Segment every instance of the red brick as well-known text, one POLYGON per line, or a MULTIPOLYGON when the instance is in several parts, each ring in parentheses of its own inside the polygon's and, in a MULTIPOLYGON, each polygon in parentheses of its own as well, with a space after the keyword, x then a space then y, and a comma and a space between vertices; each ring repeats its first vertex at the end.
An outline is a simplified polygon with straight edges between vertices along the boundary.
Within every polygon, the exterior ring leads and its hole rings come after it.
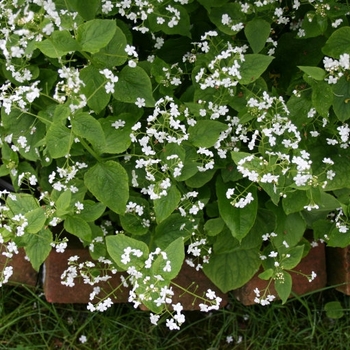
MULTIPOLYGON (((61 276, 68 266, 68 258, 77 254, 80 258, 77 262, 92 261, 88 250, 83 248, 67 248, 64 253, 58 253, 53 250, 45 262, 43 272, 43 279, 44 293, 47 301, 54 303, 88 303, 90 300, 90 294, 93 290, 94 286, 83 283, 82 279, 78 278, 75 281, 75 286, 69 287, 61 284, 61 276)), ((112 292, 121 284, 120 275, 122 274, 118 273, 106 282, 102 282, 96 285, 102 288, 99 297, 103 297, 112 292)), ((116 292, 110 295, 113 302, 126 302, 128 298, 128 290, 123 287, 116 292)))
POLYGON ((345 293, 346 295, 350 295, 350 247, 341 248, 337 248, 327 247, 326 252, 327 261, 327 265, 328 285, 337 285, 342 284, 341 286, 337 286, 336 289, 341 292, 345 293))
MULTIPOLYGON (((19 248, 19 253, 14 255, 11 259, 7 259, 4 255, 0 254, 0 269, 3 270, 5 266, 13 266, 13 274, 10 278, 8 284, 20 284, 25 285, 29 287, 36 287, 38 279, 38 274, 32 267, 29 261, 25 259, 26 254, 23 248, 19 248)), ((5 248, 1 245, 0 253, 4 252, 5 248)))
MULTIPOLYGON (((307 278, 297 273, 291 273, 293 283, 292 290, 295 294, 300 295, 322 288, 327 284, 326 259, 325 258, 325 248, 324 244, 320 244, 316 247, 312 248, 307 256, 293 269, 309 276, 313 270, 318 276, 310 283, 307 278)), ((233 292, 234 296, 242 303, 245 305, 250 305, 255 304, 254 300, 256 296, 254 292, 254 289, 264 290, 268 285, 268 281, 263 280, 258 277, 259 271, 249 282, 242 287, 234 291, 233 292)), ((272 284, 270 287, 270 294, 278 296, 272 284)))

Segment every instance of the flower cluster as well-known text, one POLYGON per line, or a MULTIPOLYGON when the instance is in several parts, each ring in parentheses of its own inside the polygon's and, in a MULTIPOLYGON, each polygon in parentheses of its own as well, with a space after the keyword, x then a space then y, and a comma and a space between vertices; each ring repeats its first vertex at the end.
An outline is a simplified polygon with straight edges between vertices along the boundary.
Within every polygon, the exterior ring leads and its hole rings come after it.
MULTIPOLYGON (((259 275, 261 279, 268 280, 266 288, 262 291, 258 288, 254 288, 255 297, 254 301, 259 304, 264 305, 270 304, 276 297, 271 291, 272 282, 277 294, 283 299, 284 303, 289 296, 292 288, 290 272, 292 272, 304 276, 311 283, 317 276, 314 270, 309 274, 298 270, 296 267, 301 260, 305 245, 302 245, 291 247, 287 240, 287 238, 282 241, 275 232, 262 234, 262 239, 266 247, 260 257, 266 270, 259 275)), ((311 247, 315 247, 318 245, 317 241, 310 244, 311 247)))
POLYGON ((325 78, 328 84, 336 84, 341 77, 348 71, 349 71, 350 65, 350 58, 349 54, 345 53, 341 54, 339 60, 333 59, 330 57, 325 57, 323 60, 324 67, 328 74, 327 78, 325 78))
POLYGON ((112 275, 117 272, 116 268, 112 266, 112 262, 104 257, 99 258, 97 263, 90 261, 86 261, 78 263, 80 256, 74 255, 68 259, 68 268, 62 273, 61 278, 61 283, 69 287, 73 287, 75 284, 75 279, 82 278, 84 284, 94 285, 109 280, 112 276, 107 274, 109 271, 112 275), (96 275, 96 271, 98 271, 103 275, 96 275))

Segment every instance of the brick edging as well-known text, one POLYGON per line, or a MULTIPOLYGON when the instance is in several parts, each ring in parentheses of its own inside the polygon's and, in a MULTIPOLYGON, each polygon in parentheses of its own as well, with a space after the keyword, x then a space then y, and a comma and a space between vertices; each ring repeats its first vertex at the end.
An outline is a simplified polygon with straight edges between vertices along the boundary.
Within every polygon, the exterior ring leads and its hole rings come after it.
MULTIPOLYGON (((68 265, 67 259, 71 256, 76 255, 80 257, 79 261, 91 260, 88 250, 83 248, 67 248, 64 253, 58 253, 53 249, 43 266, 42 279, 39 280, 39 273, 32 268, 30 262, 26 260, 24 250, 20 248, 19 253, 12 258, 10 264, 13 268, 13 274, 10 279, 11 284, 21 284, 32 287, 43 285, 46 301, 54 303, 88 303, 93 287, 80 281, 73 287, 68 287, 61 284, 61 275, 68 265)), ((310 274, 313 269, 317 274, 317 278, 312 282, 308 282, 307 278, 297 275, 293 275, 293 292, 299 295, 331 285, 345 283, 336 289, 350 296, 350 248, 325 248, 324 244, 319 244, 319 246, 311 249, 309 253, 295 269, 301 269, 305 274, 310 274)), ((200 295, 208 289, 216 290, 218 296, 223 298, 222 306, 228 303, 228 294, 221 293, 215 285, 206 277, 202 271, 195 271, 185 263, 180 273, 174 282, 185 288, 190 287, 190 291, 196 291, 200 295)), ((247 284, 233 292, 234 296, 247 306, 254 303, 255 295, 253 291, 256 287, 263 289, 266 282, 260 279, 256 275, 247 284)), ((174 287, 174 294, 173 303, 181 302, 186 310, 194 310, 199 309, 199 300, 194 301, 193 297, 174 287)), ((102 296, 112 292, 114 288, 120 285, 120 272, 107 282, 101 282, 102 296)), ((127 302, 129 290, 123 287, 115 295, 111 295, 113 302, 127 302)), ((5 256, 0 255, 0 270, 4 267, 5 256)))

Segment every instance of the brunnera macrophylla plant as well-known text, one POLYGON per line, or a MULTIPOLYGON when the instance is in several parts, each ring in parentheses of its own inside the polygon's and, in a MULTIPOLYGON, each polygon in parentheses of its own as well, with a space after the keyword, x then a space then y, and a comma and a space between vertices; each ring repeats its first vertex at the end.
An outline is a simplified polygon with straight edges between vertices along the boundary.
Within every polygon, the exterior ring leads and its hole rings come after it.
MULTIPOLYGON (((1 113, 0 142, 2 163, 0 169, 2 179, 0 236, 4 255, 10 260, 21 246, 37 271, 52 249, 62 253, 69 242, 68 233, 79 238, 97 263, 83 264, 73 259, 62 277, 65 284, 72 285, 79 276, 92 285, 118 271, 127 271, 128 278, 120 283, 131 287, 130 300, 137 306, 141 303, 152 311, 151 321, 155 324, 164 310, 174 309, 174 317, 168 320, 169 328, 175 329, 184 321, 180 305, 172 304, 171 284, 185 262, 197 270, 202 269, 223 293, 243 286, 263 266, 261 277, 272 282, 284 302, 292 290, 290 272, 313 246, 304 236, 306 229, 313 229, 313 241, 322 240, 333 246, 347 246, 350 241, 349 179, 350 47, 349 7, 346 1, 310 1, 147 0, 143 1, 77 0, 0 0, 1 87, 0 92, 1 113)), ((212 291, 203 296, 203 311, 218 308, 219 300, 212 291)), ((275 297, 257 290, 257 301, 266 304, 275 297)), ((88 308, 102 311, 112 303, 107 299, 88 308)), ((12 271, 10 263, 2 273, 2 283, 6 282, 12 271)), ((92 297, 99 294, 96 286, 92 297)))

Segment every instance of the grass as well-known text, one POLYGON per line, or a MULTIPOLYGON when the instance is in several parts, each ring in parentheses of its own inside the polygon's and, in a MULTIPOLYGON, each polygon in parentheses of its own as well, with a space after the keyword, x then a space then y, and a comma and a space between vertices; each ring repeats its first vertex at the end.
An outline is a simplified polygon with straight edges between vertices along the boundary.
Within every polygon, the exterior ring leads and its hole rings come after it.
POLYGON ((0 349, 11 350, 53 349, 150 350, 183 350, 270 349, 328 349, 347 349, 350 341, 350 298, 332 289, 328 289, 289 301, 283 305, 278 301, 266 307, 256 305, 247 307, 232 299, 228 307, 215 313, 207 314, 192 312, 186 312, 186 322, 179 331, 168 331, 164 324, 154 326, 150 324, 148 313, 134 308, 128 304, 117 304, 104 313, 90 313, 83 304, 51 304, 46 302, 40 290, 31 290, 20 287, 3 286, 0 290, 0 349), (340 301, 345 315, 337 319, 328 318, 324 308, 327 301, 340 301), (79 341, 81 335, 87 336, 87 342, 83 344, 79 341), (226 336, 233 336, 233 342, 226 343, 226 336))

